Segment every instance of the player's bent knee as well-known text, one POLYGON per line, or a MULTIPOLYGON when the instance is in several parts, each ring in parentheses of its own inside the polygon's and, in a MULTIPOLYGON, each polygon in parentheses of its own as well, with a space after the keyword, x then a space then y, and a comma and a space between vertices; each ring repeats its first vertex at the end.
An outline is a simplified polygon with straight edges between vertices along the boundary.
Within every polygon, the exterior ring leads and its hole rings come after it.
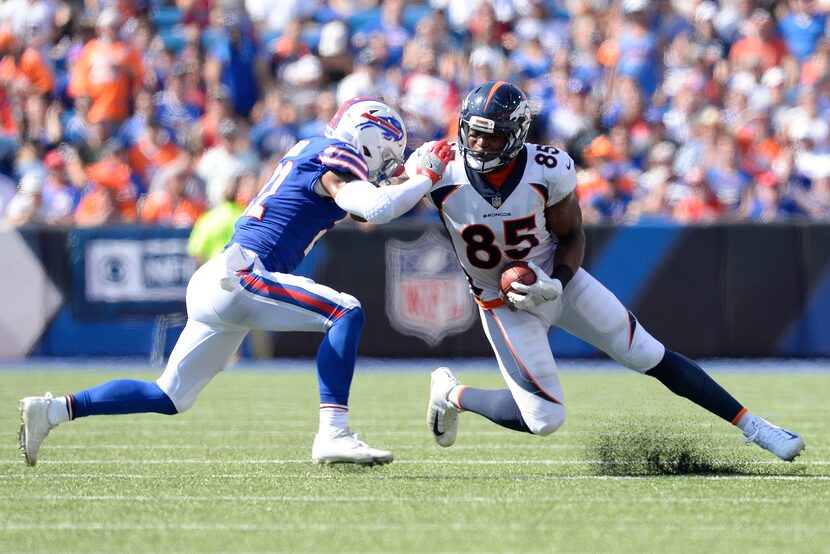
POLYGON ((331 325, 345 325, 357 329, 362 329, 365 319, 365 313, 359 303, 357 306, 350 308, 337 318, 331 325))
POLYGON ((564 424, 565 418, 565 410, 564 406, 557 406, 557 409, 552 410, 543 416, 537 416, 529 418, 525 417, 526 424, 530 430, 534 435, 545 436, 549 435, 555 432, 564 424))

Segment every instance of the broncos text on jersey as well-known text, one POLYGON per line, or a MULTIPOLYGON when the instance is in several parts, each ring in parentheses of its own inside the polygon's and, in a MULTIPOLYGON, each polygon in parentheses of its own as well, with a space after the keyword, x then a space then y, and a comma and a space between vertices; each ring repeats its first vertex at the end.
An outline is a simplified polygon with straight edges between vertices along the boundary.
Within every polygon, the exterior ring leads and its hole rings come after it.
MULTIPOLYGON (((496 299, 499 289, 499 277, 503 267, 512 261, 521 260, 535 263, 546 272, 551 272, 556 244, 546 226, 545 209, 562 200, 576 188, 576 175, 573 161, 567 153, 549 146, 526 144, 516 157, 516 164, 502 186, 496 189, 479 174, 467 167, 462 157, 456 154, 441 179, 431 189, 429 197, 439 212, 475 295, 484 300, 496 299)), ((417 160, 432 143, 426 143, 408 158, 406 166, 408 175, 414 175, 417 160)))
POLYGON ((286 153, 272 176, 248 206, 235 225, 235 232, 229 244, 235 243, 256 253, 267 270, 282 273, 290 273, 296 268, 317 240, 348 214, 330 198, 322 196, 315 191, 315 185, 323 175, 329 171, 349 173, 362 180, 368 180, 368 166, 363 158, 352 145, 336 139, 316 137, 311 139, 300 141, 286 153))

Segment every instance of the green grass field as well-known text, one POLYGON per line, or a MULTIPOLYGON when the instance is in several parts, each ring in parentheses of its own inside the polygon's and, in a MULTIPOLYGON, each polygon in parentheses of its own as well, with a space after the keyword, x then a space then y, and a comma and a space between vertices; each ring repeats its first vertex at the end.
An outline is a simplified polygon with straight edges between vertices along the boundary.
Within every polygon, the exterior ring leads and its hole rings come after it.
MULTIPOLYGON (((5 438, 0 455, 0 551, 5 552, 776 552, 830 552, 830 372, 761 373, 717 372, 716 378, 757 413, 804 434, 808 449, 794 464, 783 463, 755 446, 743 446, 734 428, 664 390, 658 382, 626 372, 562 371, 570 418, 559 432, 545 439, 503 430, 471 413, 462 415, 457 445, 445 450, 434 444, 425 423, 428 372, 358 372, 352 393, 352 425, 371 444, 395 451, 397 461, 383 467, 319 467, 310 462, 310 447, 317 420, 315 376, 311 364, 307 372, 227 371, 207 388, 191 411, 176 417, 149 415, 90 418, 63 425, 46 438, 37 468, 24 467, 17 449, 17 398, 49 389, 58 396, 125 375, 150 380, 157 374, 144 371, 105 371, 65 367, 0 369, 0 424, 5 438)), ((458 371, 461 380, 482 387, 501 387, 498 374, 458 371)))

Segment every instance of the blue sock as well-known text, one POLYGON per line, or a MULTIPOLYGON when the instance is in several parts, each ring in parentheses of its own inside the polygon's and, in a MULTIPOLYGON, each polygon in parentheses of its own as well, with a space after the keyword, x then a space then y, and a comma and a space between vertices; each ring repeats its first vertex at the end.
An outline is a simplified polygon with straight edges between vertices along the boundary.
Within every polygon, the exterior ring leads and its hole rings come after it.
POLYGON ((170 415, 176 414, 177 410, 171 400, 160 388, 156 382, 123 379, 109 382, 80 392, 69 396, 67 401, 71 403, 70 412, 73 418, 84 417, 94 415, 109 415, 152 412, 170 415))
POLYGON ((318 350, 317 357, 317 365, 320 402, 333 403, 347 406, 351 382, 353 377, 358 344, 364 321, 364 312, 359 306, 350 310, 334 322, 326 334, 318 350))
POLYGON ((725 390, 719 385, 696 363, 690 359, 675 352, 666 349, 664 357, 655 367, 645 373, 656 378, 674 393, 688 399, 714 414, 737 425, 735 420, 742 412, 743 406, 725 390))
POLYGON ((524 420, 518 406, 509 390, 505 389, 499 390, 487 390, 465 387, 462 393, 463 401, 460 400, 463 405, 461 409, 478 414, 503 427, 516 431, 532 433, 524 420))

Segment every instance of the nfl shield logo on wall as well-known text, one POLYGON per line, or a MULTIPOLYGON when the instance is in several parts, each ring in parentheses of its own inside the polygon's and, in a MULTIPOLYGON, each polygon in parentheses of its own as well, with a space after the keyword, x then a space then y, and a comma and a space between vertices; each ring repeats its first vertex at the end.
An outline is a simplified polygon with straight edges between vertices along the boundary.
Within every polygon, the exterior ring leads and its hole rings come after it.
POLYGON ((474 325, 476 314, 475 305, 471 298, 467 281, 454 254, 450 242, 435 230, 430 230, 413 242, 390 240, 386 246, 386 311, 393 328, 400 333, 421 338, 431 347, 438 345, 445 336, 462 333, 474 325))

